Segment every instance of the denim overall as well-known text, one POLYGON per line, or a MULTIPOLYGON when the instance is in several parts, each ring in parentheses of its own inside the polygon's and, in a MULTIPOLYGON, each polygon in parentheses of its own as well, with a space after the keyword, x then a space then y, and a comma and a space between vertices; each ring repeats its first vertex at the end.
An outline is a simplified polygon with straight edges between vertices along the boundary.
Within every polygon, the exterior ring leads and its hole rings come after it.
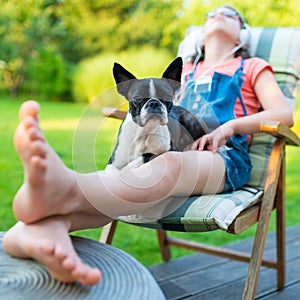
MULTIPOLYGON (((200 120, 205 123, 207 132, 210 132, 230 120, 235 119, 234 108, 237 100, 239 97, 245 116, 247 115, 246 108, 241 95, 241 88, 244 81, 243 76, 243 70, 244 60, 242 60, 240 66, 235 73, 231 76, 214 72, 212 79, 210 91, 197 91, 197 86, 194 77, 195 67, 191 72, 186 79, 184 90, 178 104, 189 110, 200 120)), ((243 186, 250 178, 250 172, 252 168, 251 162, 248 151, 247 135, 235 135, 227 140, 225 147, 220 147, 218 153, 223 157, 226 167, 225 187, 224 192, 231 192, 243 186)))

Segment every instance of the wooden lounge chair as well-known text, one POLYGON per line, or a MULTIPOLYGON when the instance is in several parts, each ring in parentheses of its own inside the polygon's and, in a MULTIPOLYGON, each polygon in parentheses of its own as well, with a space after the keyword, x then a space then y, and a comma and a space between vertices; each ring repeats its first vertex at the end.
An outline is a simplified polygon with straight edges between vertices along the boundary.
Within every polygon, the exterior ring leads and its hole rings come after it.
MULTIPOLYGON (((226 194, 190 197, 177 209, 172 213, 156 221, 149 220, 137 215, 121 219, 126 222, 141 226, 157 229, 159 243, 163 260, 167 262, 170 258, 170 251, 169 246, 181 247, 249 263, 249 267, 244 290, 243 299, 254 299, 261 265, 276 269, 277 273, 277 286, 279 290, 283 289, 285 284, 285 145, 300 146, 300 141, 298 136, 282 123, 266 121, 261 123, 261 133, 254 135, 250 147, 251 158, 253 165, 252 177, 243 188, 230 194, 226 194), (218 247, 206 245, 182 239, 167 236, 167 230, 200 232, 220 229, 232 234, 239 234, 257 222, 257 224, 252 253, 243 253, 218 247), (270 216, 272 211, 276 211, 276 219, 277 255, 275 260, 262 258, 269 224, 270 216)), ((270 62, 274 69, 276 78, 287 99, 294 105, 297 92, 297 84, 299 80, 300 62, 300 28, 283 27, 275 28, 268 28, 256 27, 251 29, 252 37, 252 54, 265 59, 270 62)), ((103 229, 100 241, 108 243, 112 243, 117 221, 114 221, 103 229)), ((122 119, 126 116, 126 112, 113 109, 105 108, 102 113, 106 116, 122 119)), ((190 27, 186 39, 193 30, 199 30, 199 27, 190 27)))

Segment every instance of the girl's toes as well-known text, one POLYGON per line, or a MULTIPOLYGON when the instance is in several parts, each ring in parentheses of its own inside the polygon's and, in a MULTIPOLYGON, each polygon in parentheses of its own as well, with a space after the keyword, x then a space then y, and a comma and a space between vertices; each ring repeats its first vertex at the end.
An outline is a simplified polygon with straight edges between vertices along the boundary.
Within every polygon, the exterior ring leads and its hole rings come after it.
POLYGON ((77 280, 82 283, 83 280, 87 274, 87 268, 84 264, 80 263, 81 264, 77 264, 73 271, 71 273, 72 276, 77 280))
POLYGON ((48 241, 44 241, 41 245, 40 248, 43 254, 50 256, 54 255, 55 249, 55 247, 53 243, 48 241))
POLYGON ((35 171, 46 171, 47 169, 47 165, 45 159, 42 158, 38 156, 33 156, 32 158, 31 156, 30 162, 33 169, 35 169, 35 171))
POLYGON ((36 141, 33 141, 30 150, 31 148, 32 155, 40 156, 42 158, 46 158, 47 152, 47 148, 46 150, 45 144, 44 142, 39 140, 34 140, 36 141))
POLYGON ((68 257, 66 258, 62 261, 62 267, 66 270, 70 272, 74 270, 76 266, 76 264, 74 260, 68 257))
POLYGON ((84 279, 84 282, 82 282, 86 285, 94 285, 98 283, 101 279, 102 278, 102 274, 101 274, 100 270, 96 269, 91 269, 87 274, 84 279))
POLYGON ((79 267, 78 267, 71 272, 71 275, 78 281, 85 285, 94 285, 98 283, 101 279, 102 276, 100 270, 93 268, 90 267, 86 265, 83 264, 79 267))
POLYGON ((28 129, 28 135, 29 139, 33 141, 36 140, 45 141, 45 139, 42 131, 37 127, 32 127, 28 129))

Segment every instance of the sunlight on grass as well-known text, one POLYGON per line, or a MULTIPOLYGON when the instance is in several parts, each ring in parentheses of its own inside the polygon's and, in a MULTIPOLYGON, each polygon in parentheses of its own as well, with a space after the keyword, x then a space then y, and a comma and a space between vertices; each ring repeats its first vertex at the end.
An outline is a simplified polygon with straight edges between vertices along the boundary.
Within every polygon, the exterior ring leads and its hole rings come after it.
POLYGON ((40 124, 44 131, 45 130, 73 130, 76 128, 78 121, 78 119, 65 119, 63 120, 59 118, 60 119, 42 120, 41 120, 40 124))

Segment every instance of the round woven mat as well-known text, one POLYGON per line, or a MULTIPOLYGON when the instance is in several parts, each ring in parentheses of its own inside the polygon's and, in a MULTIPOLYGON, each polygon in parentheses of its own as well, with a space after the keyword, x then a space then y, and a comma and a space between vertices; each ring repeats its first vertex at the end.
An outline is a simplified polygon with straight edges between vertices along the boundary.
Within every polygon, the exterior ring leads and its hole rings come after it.
POLYGON ((149 271, 136 260, 124 252, 107 244, 102 244, 88 239, 77 237, 72 237, 74 245, 81 259, 88 264, 101 270, 103 278, 99 284, 91 287, 84 286, 80 284, 65 284, 53 279, 42 265, 32 260, 25 260, 12 258, 4 250, 2 244, 2 240, 4 233, 0 231, 0 299, 7 300, 35 300, 84 299, 91 300, 96 299, 115 300, 148 300, 165 299, 158 285, 151 275, 149 271))

